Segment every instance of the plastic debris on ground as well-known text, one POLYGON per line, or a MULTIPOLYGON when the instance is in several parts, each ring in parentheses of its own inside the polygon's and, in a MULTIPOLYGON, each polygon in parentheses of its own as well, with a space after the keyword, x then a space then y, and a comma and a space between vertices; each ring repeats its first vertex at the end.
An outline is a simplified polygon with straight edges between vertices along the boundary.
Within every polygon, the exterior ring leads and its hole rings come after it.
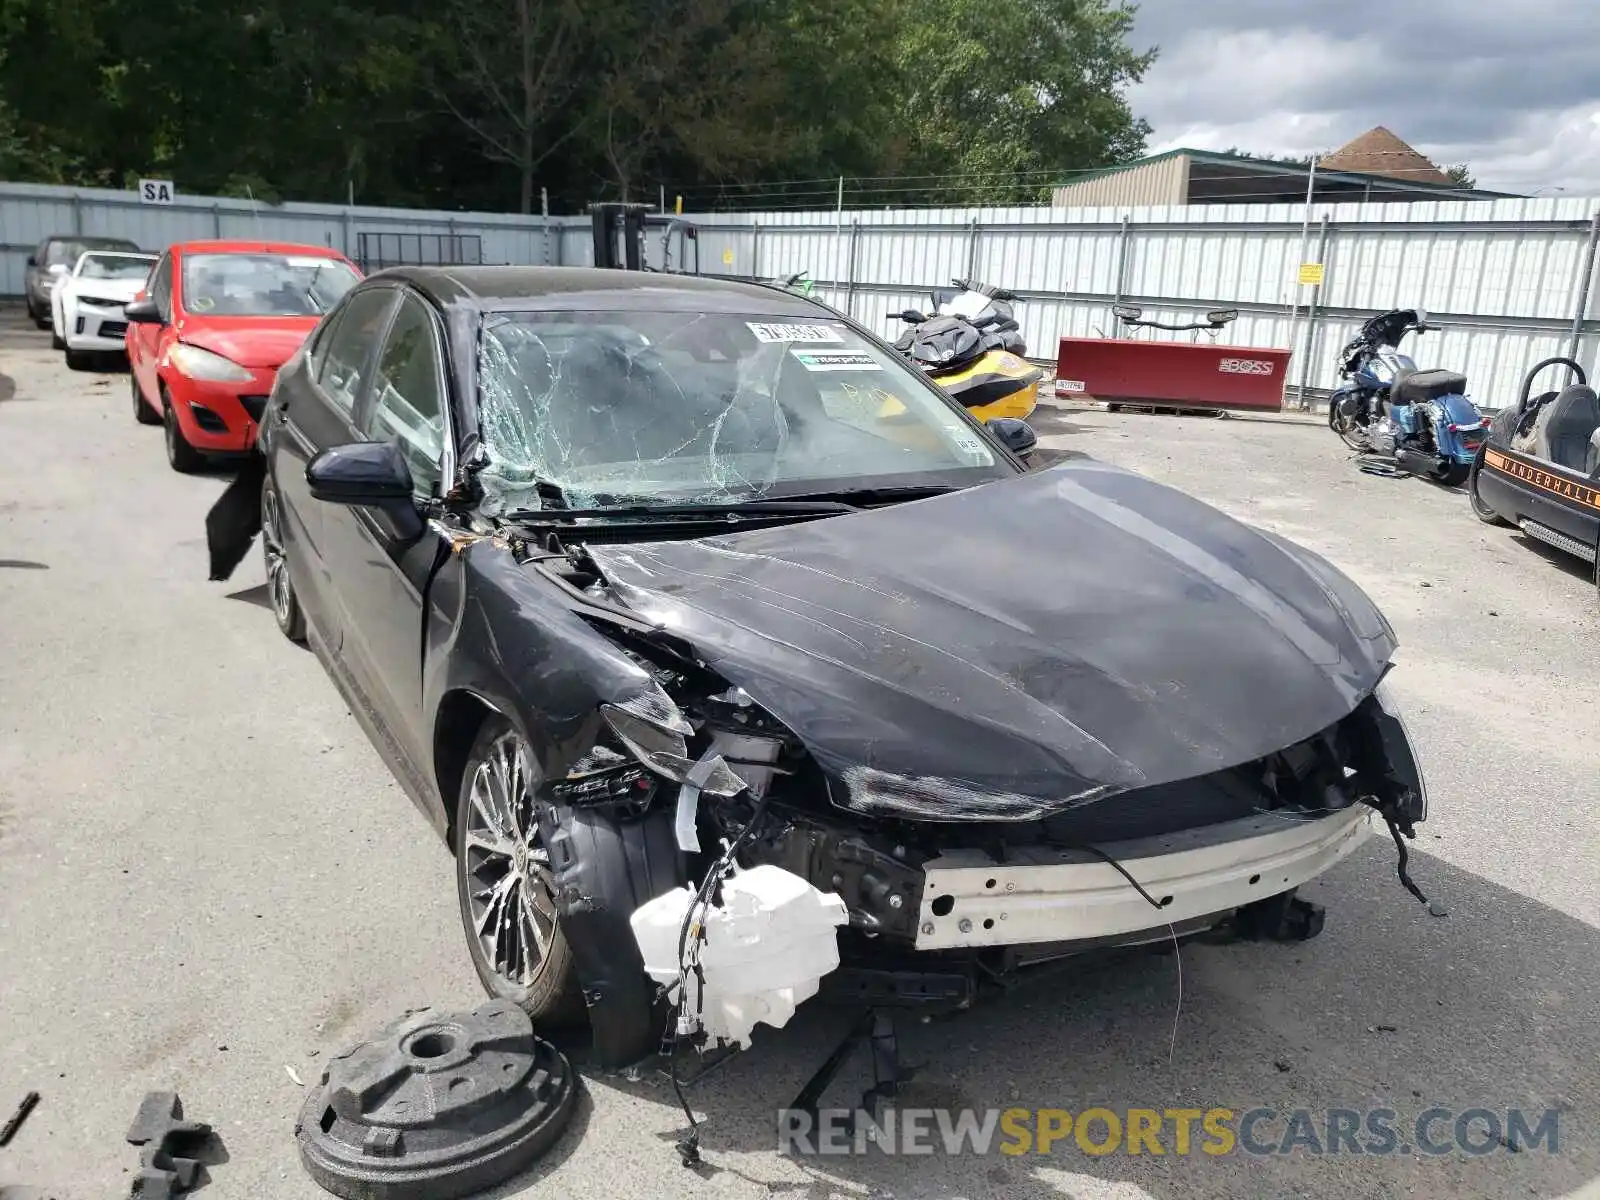
POLYGON ((376 1036, 331 1058, 306 1102, 295 1131, 303 1167, 321 1187, 339 1197, 383 1200, 424 1197, 445 1200, 487 1190, 525 1170, 555 1144, 573 1117, 579 1085, 569 1062, 554 1046, 534 1036, 529 1016, 513 1003, 496 1000, 464 1014, 417 1009, 387 1027, 376 1036))

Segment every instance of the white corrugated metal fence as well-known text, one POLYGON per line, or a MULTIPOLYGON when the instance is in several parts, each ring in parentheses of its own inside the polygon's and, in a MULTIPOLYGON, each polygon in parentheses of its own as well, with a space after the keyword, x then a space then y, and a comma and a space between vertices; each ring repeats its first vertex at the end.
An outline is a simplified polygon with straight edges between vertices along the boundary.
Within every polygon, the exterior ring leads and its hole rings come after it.
MULTIPOLYGON (((1220 339, 1241 346, 1296 348, 1292 378, 1314 390, 1334 386, 1337 353, 1363 319, 1391 307, 1424 306, 1444 330, 1409 347, 1420 362, 1465 371, 1478 402, 1496 408, 1514 395, 1524 370, 1540 357, 1570 353, 1592 369, 1600 343, 1600 287, 1593 286, 1600 203, 1595 199, 1537 198, 1516 200, 1314 205, 1302 257, 1302 206, 1212 205, 1166 207, 961 209, 689 215, 699 229, 699 267, 706 274, 766 279, 806 269, 820 283, 819 296, 884 335, 904 328, 890 313, 927 306, 927 288, 969 275, 1019 292, 1018 312, 1032 356, 1053 360, 1058 336, 1119 336, 1111 305, 1135 303, 1156 319, 1182 320, 1211 308, 1233 307, 1241 314, 1220 339), (1318 289, 1296 285, 1299 262, 1322 262, 1326 281, 1318 289)), ((385 257, 440 253, 440 239, 486 263, 587 264, 592 255, 588 218, 285 204, 180 196, 173 206, 142 205, 133 193, 0 184, 0 293, 20 294, 24 256, 47 234, 74 232, 120 235, 151 248, 198 236, 263 237, 334 245, 354 257, 384 234, 416 234, 433 242, 393 248, 385 257)), ((648 257, 659 266, 662 233, 651 230, 648 257)), ((1146 329, 1139 337, 1190 337, 1146 329)))

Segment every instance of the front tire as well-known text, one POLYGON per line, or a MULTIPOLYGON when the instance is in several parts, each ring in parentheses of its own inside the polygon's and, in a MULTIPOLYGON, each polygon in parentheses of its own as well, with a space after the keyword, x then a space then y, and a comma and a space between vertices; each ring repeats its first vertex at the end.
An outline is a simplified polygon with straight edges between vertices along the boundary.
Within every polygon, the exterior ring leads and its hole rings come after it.
POLYGON ((52 324, 51 331, 51 349, 55 351, 66 351, 68 355, 69 367, 70 365, 72 351, 68 348, 67 344, 61 336, 55 332, 52 324))
POLYGON ((263 484, 261 502, 261 531, 269 599, 279 631, 291 642, 303 644, 306 638, 305 619, 290 577, 280 503, 269 475, 263 484))
POLYGON ((158 425, 162 423, 162 418, 149 404, 145 398, 137 378, 130 368, 130 377, 131 395, 134 415, 137 423, 145 425, 158 425))
POLYGON ((53 325, 50 314, 47 312, 42 314, 29 303, 28 314, 38 328, 42 330, 53 330, 53 325))
POLYGON ((1467 482, 1467 488, 1470 506, 1474 514, 1479 520, 1488 525, 1504 527, 1510 524, 1482 499, 1479 489, 1479 479, 1486 452, 1480 450, 1471 467, 1467 482))
POLYGON ((1349 448, 1358 452, 1367 451, 1370 447, 1370 442, 1365 431, 1358 423, 1355 417, 1341 412, 1337 399, 1330 399, 1329 408, 1329 426, 1349 448))
POLYGON ((459 909, 470 956, 484 989, 492 996, 514 1002, 538 1025, 548 1026, 576 1013, 581 1003, 570 945, 556 915, 553 874, 539 831, 537 790, 542 777, 531 749, 502 716, 489 716, 474 740, 458 792, 454 836, 459 909))
POLYGON ((169 393, 163 387, 162 394, 164 404, 162 417, 166 452, 169 463, 173 470, 185 474, 195 473, 204 465, 205 459, 186 439, 177 421, 174 405, 169 393))

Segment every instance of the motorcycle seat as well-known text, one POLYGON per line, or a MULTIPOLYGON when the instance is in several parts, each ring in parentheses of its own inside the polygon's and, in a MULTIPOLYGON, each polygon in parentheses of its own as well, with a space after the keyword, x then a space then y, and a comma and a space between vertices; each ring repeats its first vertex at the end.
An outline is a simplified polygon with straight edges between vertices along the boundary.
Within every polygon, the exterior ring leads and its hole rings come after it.
POLYGON ((1460 395, 1465 393, 1467 379, 1465 375, 1447 370, 1433 369, 1414 371, 1406 374, 1395 382, 1391 391, 1391 402, 1397 404, 1418 404, 1447 395, 1460 395))
POLYGON ((1587 474, 1591 469, 1588 464, 1592 440, 1600 425, 1600 399, 1592 388, 1575 384, 1567 387, 1551 402, 1540 409, 1535 428, 1535 455, 1562 467, 1587 474))

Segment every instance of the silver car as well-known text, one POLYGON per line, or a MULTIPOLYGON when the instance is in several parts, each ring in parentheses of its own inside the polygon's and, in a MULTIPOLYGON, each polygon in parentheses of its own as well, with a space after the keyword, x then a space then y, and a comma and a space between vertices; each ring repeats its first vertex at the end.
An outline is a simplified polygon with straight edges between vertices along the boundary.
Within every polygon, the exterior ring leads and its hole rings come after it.
POLYGON ((69 272, 83 253, 97 250, 138 252, 141 248, 132 241, 122 238, 57 234, 45 238, 27 258, 25 276, 25 299, 28 315, 40 329, 50 329, 52 322, 52 293, 57 282, 69 272))

